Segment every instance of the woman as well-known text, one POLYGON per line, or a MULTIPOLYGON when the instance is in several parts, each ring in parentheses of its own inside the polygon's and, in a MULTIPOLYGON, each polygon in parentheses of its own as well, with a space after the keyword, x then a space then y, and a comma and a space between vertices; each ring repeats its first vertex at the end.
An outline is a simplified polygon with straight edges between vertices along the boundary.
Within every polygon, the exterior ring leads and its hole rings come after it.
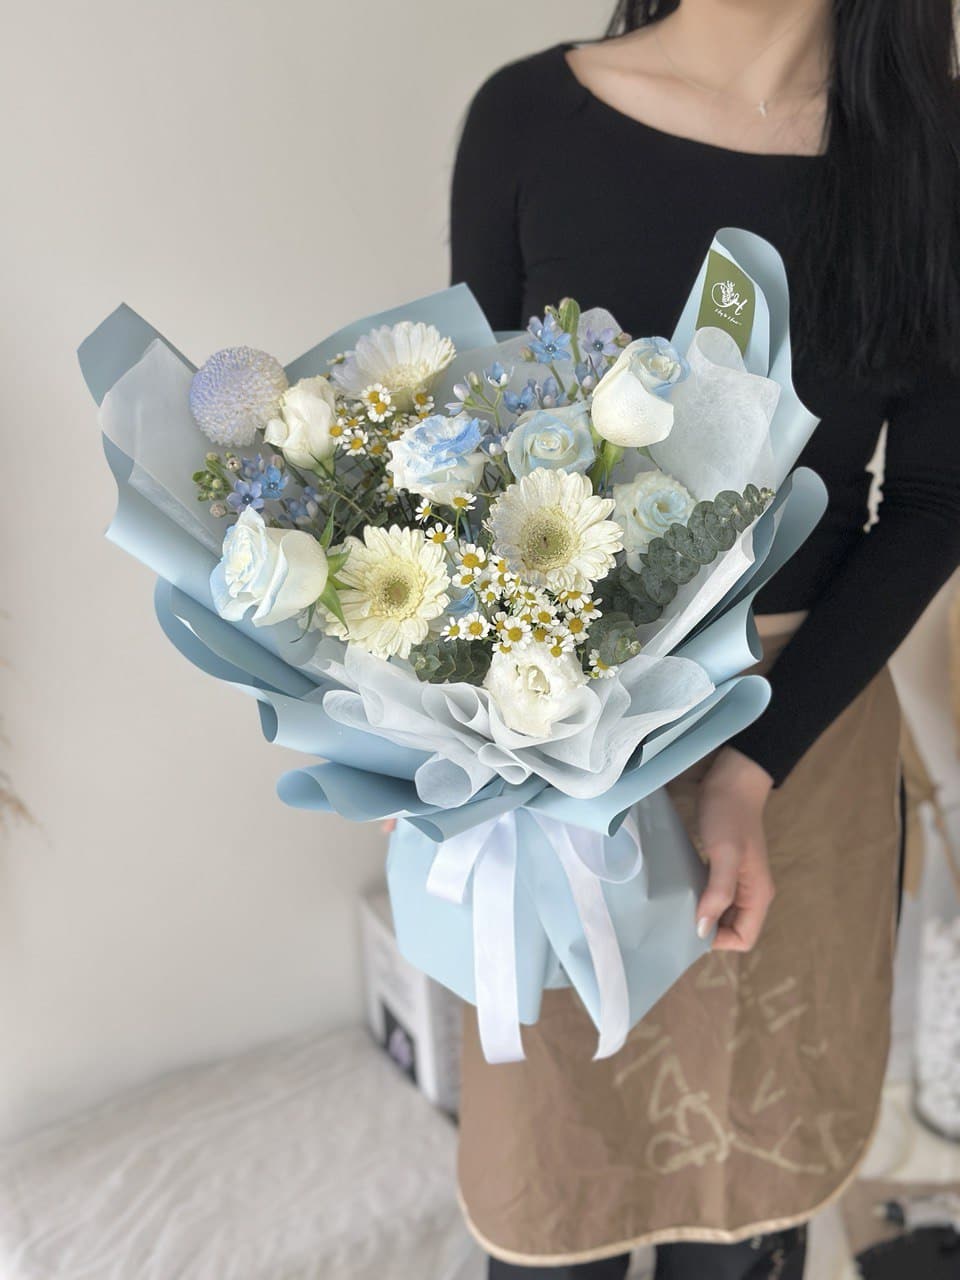
POLYGON ((658 1243, 657 1280, 801 1276, 804 1222, 851 1179, 873 1131, 884 1070, 899 851, 897 710, 885 663, 960 558, 960 236, 960 140, 950 0, 621 0, 606 41, 551 49, 498 71, 475 96, 461 141, 452 191, 452 279, 469 283, 496 329, 514 329, 565 295, 609 308, 632 335, 669 334, 715 229, 730 224, 760 232, 782 251, 792 283, 796 388, 822 420, 802 460, 827 481, 831 506, 816 534, 758 600, 774 694, 769 712, 700 770, 672 787, 710 867, 698 914, 701 930, 720 922, 714 951, 669 991, 611 1061, 592 1063, 593 1028, 571 991, 547 992, 540 1024, 525 1031, 526 1063, 488 1067, 467 1012, 459 1185, 470 1226, 492 1256, 490 1277, 624 1277, 631 1247, 658 1243), (880 521, 866 533, 870 461, 884 420, 889 423, 880 521))

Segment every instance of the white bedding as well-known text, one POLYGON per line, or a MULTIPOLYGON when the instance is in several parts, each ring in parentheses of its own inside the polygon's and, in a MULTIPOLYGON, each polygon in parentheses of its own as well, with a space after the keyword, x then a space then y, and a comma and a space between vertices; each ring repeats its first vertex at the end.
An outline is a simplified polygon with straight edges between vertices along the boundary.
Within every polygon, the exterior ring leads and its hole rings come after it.
POLYGON ((483 1265, 460 1220, 455 1193, 455 1129, 398 1072, 361 1029, 300 1038, 213 1065, 184 1070, 60 1124, 0 1147, 0 1275, 3 1280, 481 1280, 483 1265))

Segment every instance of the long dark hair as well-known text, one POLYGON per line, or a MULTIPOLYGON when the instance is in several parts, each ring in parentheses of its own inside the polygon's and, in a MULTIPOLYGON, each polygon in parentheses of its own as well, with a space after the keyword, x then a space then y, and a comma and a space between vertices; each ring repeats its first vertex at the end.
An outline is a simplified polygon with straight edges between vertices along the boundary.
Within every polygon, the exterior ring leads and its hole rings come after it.
MULTIPOLYGON (((824 139, 824 155, 793 254, 794 328, 803 355, 814 353, 827 372, 885 376, 895 384, 897 372, 932 364, 960 372, 960 104, 952 0, 831 0, 834 34, 824 139)), ((619 0, 607 33, 610 37, 647 25, 678 9, 680 0, 619 0)))

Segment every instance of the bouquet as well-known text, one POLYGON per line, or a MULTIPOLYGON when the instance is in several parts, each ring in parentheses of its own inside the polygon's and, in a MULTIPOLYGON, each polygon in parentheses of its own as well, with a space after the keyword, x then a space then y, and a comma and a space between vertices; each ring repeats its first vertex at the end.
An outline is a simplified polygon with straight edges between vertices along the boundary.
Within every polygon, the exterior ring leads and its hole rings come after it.
POLYGON ((118 309, 79 349, 121 498, 110 536, 158 572, 157 615, 171 641, 195 664, 257 698, 265 735, 321 759, 280 779, 283 801, 360 820, 397 816, 387 871, 399 944, 410 959, 477 1006, 484 1051, 492 1062, 522 1058, 520 1023, 535 1021, 544 987, 572 982, 599 1028, 598 1057, 617 1051, 634 1023, 706 948, 692 921, 703 869, 662 785, 759 715, 770 693, 765 680, 739 674, 760 656, 751 600, 820 518, 825 493, 814 475, 790 469, 816 423, 791 387, 786 280, 777 253, 759 237, 733 229, 718 233, 672 338, 627 335, 608 312, 563 298, 518 335, 495 335, 463 285, 344 329, 285 368, 272 355, 242 346, 219 350, 197 369, 128 308, 118 309))

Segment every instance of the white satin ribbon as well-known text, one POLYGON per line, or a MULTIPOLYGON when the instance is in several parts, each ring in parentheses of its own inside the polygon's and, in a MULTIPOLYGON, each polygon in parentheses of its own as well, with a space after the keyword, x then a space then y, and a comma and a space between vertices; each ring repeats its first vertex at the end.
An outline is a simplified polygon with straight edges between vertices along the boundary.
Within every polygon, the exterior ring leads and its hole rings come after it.
MULTIPOLYGON (((511 811, 440 844, 427 879, 427 892, 462 905, 472 876, 474 969, 479 1032, 484 1055, 491 1064, 523 1060, 524 1056, 520 1031, 515 926, 517 831, 516 811, 511 811)), ((600 882, 624 883, 638 874, 643 863, 639 834, 632 814, 623 825, 634 851, 617 874, 607 867, 605 838, 598 833, 565 824, 533 810, 526 809, 556 852, 568 881, 594 969, 600 1002, 599 1037, 595 1060, 611 1056, 621 1048, 630 1029, 628 985, 620 947, 600 882)))

